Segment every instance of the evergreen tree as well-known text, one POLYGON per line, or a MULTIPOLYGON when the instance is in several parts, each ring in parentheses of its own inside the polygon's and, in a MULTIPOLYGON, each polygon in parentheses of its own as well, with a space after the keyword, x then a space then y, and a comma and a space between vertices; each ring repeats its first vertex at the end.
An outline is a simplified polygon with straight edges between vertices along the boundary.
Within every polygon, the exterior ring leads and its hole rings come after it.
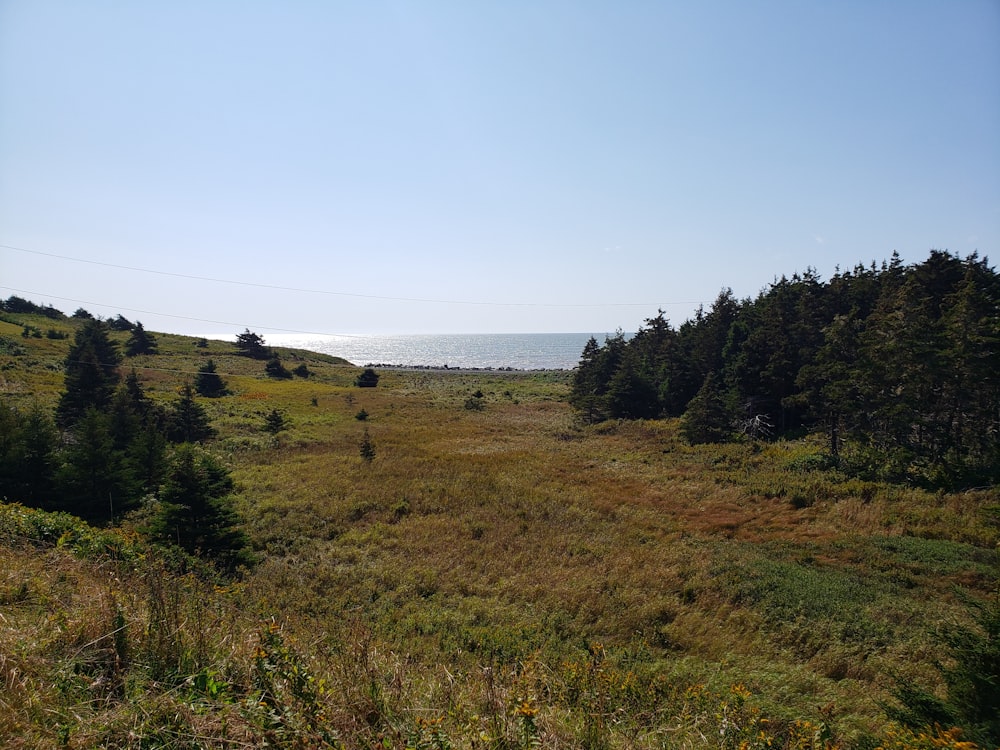
POLYGON ((142 493, 142 483, 124 451, 115 448, 109 416, 91 407, 75 425, 70 443, 63 453, 64 462, 58 473, 57 479, 59 490, 55 509, 68 511, 89 521, 99 523, 111 520, 136 507, 142 493))
POLYGON ((139 355, 144 355, 155 354, 157 351, 157 345, 155 337, 144 330, 142 323, 137 321, 131 330, 130 336, 126 343, 126 356, 131 357, 139 355))
POLYGON ((240 520, 232 496, 234 485, 228 471, 212 457, 188 443, 177 448, 160 493, 160 506, 150 525, 150 533, 153 538, 165 543, 175 545, 190 553, 200 555, 211 560, 221 569, 227 572, 235 572, 238 566, 251 564, 253 560, 246 535, 239 528, 240 520))
POLYGON ((264 427, 264 431, 274 435, 287 429, 287 421, 280 411, 273 409, 265 416, 264 427))
POLYGON ((647 368, 641 367, 637 362, 637 356, 634 349, 630 349, 622 361, 609 382, 607 387, 606 402, 609 415, 613 418, 628 419, 647 419, 656 417, 659 413, 658 393, 647 368))
POLYGON ((358 387, 376 387, 379 380, 379 375, 373 368, 366 368, 355 378, 355 385, 358 387))
POLYGON ((60 398, 56 412, 56 420, 60 427, 68 427, 80 419, 89 408, 104 410, 109 406, 120 377, 117 368, 121 358, 117 347, 109 338, 105 324, 97 320, 88 320, 76 332, 74 342, 65 361, 65 389, 60 398))
POLYGON ((215 432, 203 407, 195 401, 193 390, 190 384, 186 384, 178 401, 175 405, 172 413, 167 416, 166 435, 170 441, 176 443, 197 443, 208 439, 214 436, 215 432))
POLYGON ((691 445, 705 443, 719 443, 729 441, 733 434, 733 416, 728 404, 727 396, 716 373, 709 373, 695 397, 690 402, 681 422, 681 432, 691 445))
POLYGON ((39 406, 35 406, 24 415, 5 402, 0 401, 0 499, 19 502, 30 507, 49 508, 54 499, 54 479, 57 466, 57 454, 58 436, 49 415, 39 406))
POLYGON ((271 351, 265 344, 263 337, 246 329, 244 333, 237 335, 235 344, 240 353, 246 356, 256 359, 268 359, 271 355, 271 351))
POLYGON ((804 412, 812 416, 818 424, 825 425, 829 439, 829 451, 831 456, 838 458, 843 435, 855 431, 859 417, 858 412, 859 397, 857 386, 858 379, 857 366, 860 346, 859 337, 861 324, 854 315, 838 315, 824 330, 824 343, 819 349, 813 361, 800 369, 796 382, 804 412))
POLYGON ((958 484, 988 484, 1000 481, 1000 351, 1000 280, 973 256, 968 261, 965 275, 945 301, 942 323, 948 345, 943 357, 945 380, 941 389, 939 417, 944 435, 942 462, 944 472, 958 484))
POLYGON ((199 395, 210 398, 218 398, 229 394, 226 383, 221 376, 217 373, 216 366, 213 360, 209 359, 204 365, 200 367, 194 381, 195 389, 199 395))
POLYGON ((603 400, 601 396, 604 384, 600 382, 600 368, 601 348, 592 335, 584 347, 579 364, 574 372, 569 400, 572 406, 582 413, 586 422, 596 422, 603 418, 602 408, 603 400))
POLYGON ((734 297, 729 288, 722 290, 707 313, 699 307, 693 320, 687 321, 679 328, 674 355, 669 359, 661 375, 659 385, 660 397, 665 413, 672 416, 680 416, 686 409, 689 402, 696 395, 709 373, 721 374, 724 368, 724 355, 731 329, 741 310, 740 304, 734 297))
POLYGON ((109 319, 107 322, 108 327, 112 330, 122 332, 131 331, 136 326, 132 322, 125 318, 120 313, 113 319, 109 319))
POLYGON ((376 457, 376 452, 374 444, 370 437, 367 427, 364 432, 362 440, 359 446, 359 451, 363 460, 370 463, 376 457))
POLYGON ((279 357, 275 356, 265 364, 265 372, 270 377, 278 379, 290 379, 293 377, 291 372, 286 368, 284 366, 279 357))
POLYGON ((143 488, 148 492, 155 492, 162 480, 165 462, 166 440, 164 433, 165 414, 145 395, 134 369, 115 393, 109 413, 109 424, 114 448, 124 453, 143 488))

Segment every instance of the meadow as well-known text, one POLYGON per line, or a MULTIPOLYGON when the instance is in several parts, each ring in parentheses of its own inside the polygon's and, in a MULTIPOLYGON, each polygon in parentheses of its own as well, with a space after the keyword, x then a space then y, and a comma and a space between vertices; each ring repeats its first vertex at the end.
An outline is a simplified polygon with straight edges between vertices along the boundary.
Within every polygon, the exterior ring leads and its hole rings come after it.
MULTIPOLYGON (((143 509, 112 529, 94 529, 68 516, 28 510, 9 497, 0 508, 0 739, 4 747, 682 748, 961 747, 961 737, 943 728, 933 736, 901 730, 885 714, 900 681, 941 691, 942 629, 972 622, 974 603, 997 595, 1000 493, 994 487, 949 494, 850 478, 824 467, 821 443, 809 439, 688 446, 675 419, 583 424, 567 403, 571 372, 381 370, 377 388, 357 388, 358 368, 337 358, 299 350, 279 350, 287 366, 307 365, 309 378, 274 379, 227 343, 156 333, 160 353, 125 360, 122 371, 136 370, 149 397, 168 403, 210 357, 233 393, 200 401, 219 434, 205 446, 231 469, 238 505, 259 563, 234 581, 202 574, 142 540, 143 509), (276 409, 288 428, 272 435, 264 421, 276 409)), ((71 335, 75 321, 6 315, 0 323, 0 394, 16 406, 56 404, 68 339, 24 336, 24 326, 71 335)))

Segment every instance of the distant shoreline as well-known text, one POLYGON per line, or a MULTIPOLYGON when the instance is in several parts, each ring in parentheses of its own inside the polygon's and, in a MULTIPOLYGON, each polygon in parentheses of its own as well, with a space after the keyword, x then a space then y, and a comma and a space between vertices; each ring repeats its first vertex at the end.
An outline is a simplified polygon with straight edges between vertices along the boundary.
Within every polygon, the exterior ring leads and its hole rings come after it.
POLYGON ((534 373, 557 372, 571 372, 576 368, 518 368, 510 366, 500 367, 485 366, 479 367, 467 367, 443 365, 431 365, 371 363, 354 366, 368 368, 379 370, 399 370, 437 372, 449 372, 460 373, 464 372, 495 373, 534 373))

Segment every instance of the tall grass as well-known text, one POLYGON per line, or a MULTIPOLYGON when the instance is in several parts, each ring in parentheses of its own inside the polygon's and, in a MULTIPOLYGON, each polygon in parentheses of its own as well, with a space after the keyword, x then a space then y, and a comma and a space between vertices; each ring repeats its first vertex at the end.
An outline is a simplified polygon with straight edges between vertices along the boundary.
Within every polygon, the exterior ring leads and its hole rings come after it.
MULTIPOLYGON (((996 489, 944 495, 844 477, 824 464, 812 442, 687 447, 671 420, 583 426, 561 400, 568 388, 568 373, 384 371, 376 388, 355 389, 356 368, 308 353, 283 352, 284 362, 307 361, 310 379, 266 379, 262 363, 233 355, 223 342, 198 349, 188 338, 161 336, 160 354, 135 362, 151 397, 167 402, 210 355, 234 394, 202 402, 220 433, 209 448, 232 468, 246 529, 263 562, 235 585, 183 572, 133 532, 92 529, 71 518, 0 504, 0 741, 9 747, 218 747, 823 747, 960 741, 959 736, 893 732, 881 706, 892 673, 936 688, 934 628, 942 621, 968 618, 963 597, 983 597, 995 582, 996 489), (277 408, 290 427, 274 436, 265 431, 263 416, 277 408), (367 430, 376 451, 369 461, 357 449, 367 430), (464 408, 474 396, 483 408, 464 408)), ((52 370, 64 341, 42 338, 0 362, 18 398, 55 402, 52 370)))

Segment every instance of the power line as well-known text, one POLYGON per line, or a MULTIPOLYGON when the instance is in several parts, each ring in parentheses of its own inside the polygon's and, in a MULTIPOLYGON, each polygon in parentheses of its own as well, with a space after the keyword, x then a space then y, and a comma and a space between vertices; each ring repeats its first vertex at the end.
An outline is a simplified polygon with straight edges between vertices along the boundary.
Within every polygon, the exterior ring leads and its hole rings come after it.
POLYGON ((388 301, 481 306, 511 307, 584 308, 617 307, 650 307, 654 306, 704 304, 705 301, 649 302, 605 303, 571 303, 503 302, 437 299, 364 294, 348 292, 294 287, 180 273, 111 263, 57 254, 0 243, 0 247, 28 254, 105 267, 183 279, 292 292, 388 301))

